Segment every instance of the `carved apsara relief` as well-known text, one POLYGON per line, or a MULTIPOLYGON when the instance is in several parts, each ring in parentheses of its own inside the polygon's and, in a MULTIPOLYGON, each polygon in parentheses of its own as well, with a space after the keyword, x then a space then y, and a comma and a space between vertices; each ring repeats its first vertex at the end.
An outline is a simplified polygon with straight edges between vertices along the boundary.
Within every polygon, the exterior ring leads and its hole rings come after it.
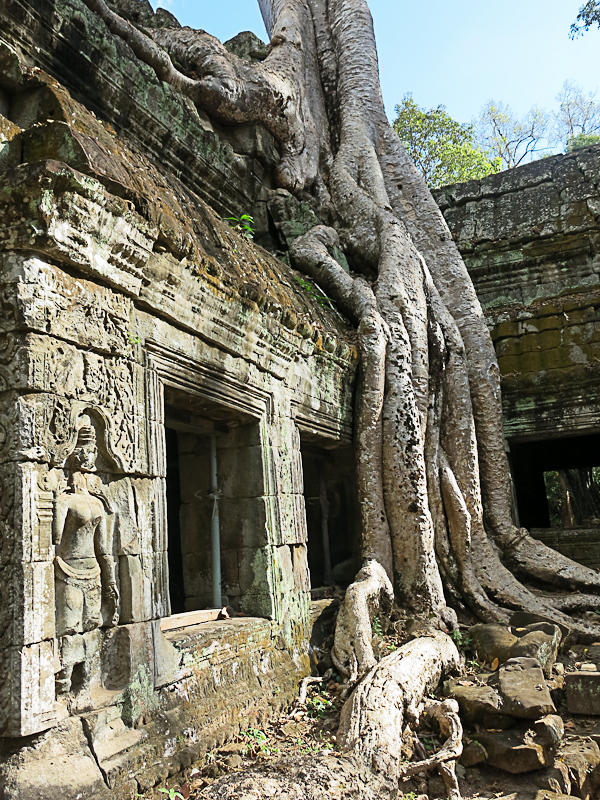
POLYGON ((98 456, 97 435, 89 415, 83 415, 78 419, 76 431, 77 437, 75 447, 68 459, 69 486, 66 492, 59 489, 56 493, 53 524, 53 536, 55 548, 55 579, 56 633, 59 643, 60 668, 56 680, 57 695, 75 694, 76 706, 80 709, 91 703, 90 688, 94 659, 98 654, 95 639, 87 634, 100 629, 103 625, 116 626, 119 618, 118 605, 119 595, 109 533, 108 518, 113 512, 96 472, 98 456), (103 599, 108 610, 104 621, 102 611, 103 599))

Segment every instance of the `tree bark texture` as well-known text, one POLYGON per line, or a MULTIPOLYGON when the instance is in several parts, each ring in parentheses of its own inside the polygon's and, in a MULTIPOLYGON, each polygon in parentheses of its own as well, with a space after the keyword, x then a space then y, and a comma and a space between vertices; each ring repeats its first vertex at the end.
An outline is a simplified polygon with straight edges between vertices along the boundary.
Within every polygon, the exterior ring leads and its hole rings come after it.
MULTIPOLYGON (((276 178, 280 187, 309 202, 322 223, 295 240, 289 250, 294 267, 311 276, 357 326, 361 363, 355 410, 355 452, 362 535, 363 566, 347 594, 338 618, 333 657, 336 668, 352 682, 364 677, 344 709, 342 742, 356 761, 387 780, 397 772, 397 737, 407 712, 406 697, 412 710, 448 655, 449 639, 424 640, 423 684, 409 690, 404 674, 405 656, 377 663, 371 643, 372 616, 394 600, 415 612, 437 617, 441 626, 454 627, 456 617, 448 605, 463 605, 485 621, 507 621, 512 610, 524 609, 568 625, 584 642, 598 639, 597 627, 566 617, 566 611, 582 607, 581 593, 574 604, 551 593, 558 588, 583 591, 591 606, 600 587, 600 574, 566 559, 515 527, 502 422, 500 376, 492 341, 470 277, 435 201, 386 118, 380 88, 373 24, 366 0, 258 0, 270 38, 268 57, 261 63, 245 61, 229 53, 213 36, 186 28, 142 32, 110 11, 103 0, 83 0, 136 54, 210 115, 225 123, 255 122, 264 125, 278 141, 282 155, 276 178), (532 594, 514 575, 548 585, 547 595, 532 594), (372 752, 384 719, 387 725, 375 758, 372 752), (348 273, 335 257, 341 248, 352 270, 348 273), (392 722, 381 704, 397 710, 392 722), (185 72, 173 68, 170 54, 185 72)), ((456 797, 451 768, 444 768, 449 794, 456 797)), ((291 785, 281 797, 305 797, 291 785)))

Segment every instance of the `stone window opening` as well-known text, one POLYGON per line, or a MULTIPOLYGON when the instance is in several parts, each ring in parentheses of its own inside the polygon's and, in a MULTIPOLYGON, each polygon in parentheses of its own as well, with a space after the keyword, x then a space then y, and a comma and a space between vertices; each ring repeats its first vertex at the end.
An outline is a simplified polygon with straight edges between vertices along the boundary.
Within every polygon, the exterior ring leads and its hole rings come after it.
POLYGON ((531 531, 532 535, 570 558, 590 566, 600 566, 600 434, 592 433, 586 435, 511 443, 513 476, 520 523, 531 531))
POLYGON ((252 591, 247 577, 256 563, 256 549, 247 545, 256 545, 261 532, 252 533, 251 527, 258 525, 261 490, 253 486, 262 482, 262 463, 258 420, 197 396, 165 387, 166 494, 167 506, 167 547, 171 617, 160 624, 163 630, 215 620, 222 608, 229 607, 231 614, 254 614, 252 591), (215 504, 219 519, 221 584, 220 602, 215 605, 211 533, 214 529, 215 504), (217 493, 212 483, 211 461, 211 440, 216 444, 217 493))
POLYGON ((308 557, 311 587, 311 594, 314 599, 330 594, 335 585, 346 586, 351 583, 360 567, 359 515, 354 472, 354 456, 351 446, 328 448, 317 442, 302 440, 301 445, 308 540, 308 557))

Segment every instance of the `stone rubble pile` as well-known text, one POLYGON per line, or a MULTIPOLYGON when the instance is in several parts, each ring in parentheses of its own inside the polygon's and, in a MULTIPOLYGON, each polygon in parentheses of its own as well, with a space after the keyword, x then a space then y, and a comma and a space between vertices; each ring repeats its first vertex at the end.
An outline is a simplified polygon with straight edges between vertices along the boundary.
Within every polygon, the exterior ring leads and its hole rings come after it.
MULTIPOLYGON (((468 630, 470 645, 476 655, 475 669, 464 677, 447 680, 444 685, 444 695, 457 699, 464 728, 464 750, 459 763, 467 769, 486 764, 513 774, 534 773, 529 778, 540 788, 539 800, 550 800, 572 796, 585 800, 598 800, 600 796, 600 723, 594 735, 573 734, 579 727, 571 718, 565 723, 561 715, 600 715, 600 646, 569 650, 569 632, 549 622, 536 619, 528 622, 527 615, 519 615, 520 625, 478 624, 468 630), (598 664, 588 661, 573 661, 581 651, 584 656, 597 655, 598 664)), ((595 726, 594 722, 584 721, 584 725, 595 726)))

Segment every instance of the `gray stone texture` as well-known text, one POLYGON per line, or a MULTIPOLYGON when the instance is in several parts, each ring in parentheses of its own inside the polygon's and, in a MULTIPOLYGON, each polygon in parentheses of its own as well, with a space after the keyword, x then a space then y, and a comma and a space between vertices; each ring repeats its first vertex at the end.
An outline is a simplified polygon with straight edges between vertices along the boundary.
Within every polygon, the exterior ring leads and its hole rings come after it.
POLYGON ((600 147, 579 149, 565 156, 555 156, 477 181, 443 188, 434 193, 468 268, 494 339, 501 371, 506 433, 508 437, 578 433, 598 426, 599 381, 597 360, 600 295, 600 262, 598 255, 600 200, 600 147))
POLYGON ((555 714, 556 710, 553 703, 539 661, 534 658, 526 657, 510 658, 499 670, 499 690, 503 700, 503 710, 506 714, 522 719, 536 720, 548 714, 555 714))
POLYGON ((600 673, 595 671, 576 671, 565 674, 565 685, 567 700, 567 705, 569 712, 575 714, 596 715, 600 715, 600 673))

